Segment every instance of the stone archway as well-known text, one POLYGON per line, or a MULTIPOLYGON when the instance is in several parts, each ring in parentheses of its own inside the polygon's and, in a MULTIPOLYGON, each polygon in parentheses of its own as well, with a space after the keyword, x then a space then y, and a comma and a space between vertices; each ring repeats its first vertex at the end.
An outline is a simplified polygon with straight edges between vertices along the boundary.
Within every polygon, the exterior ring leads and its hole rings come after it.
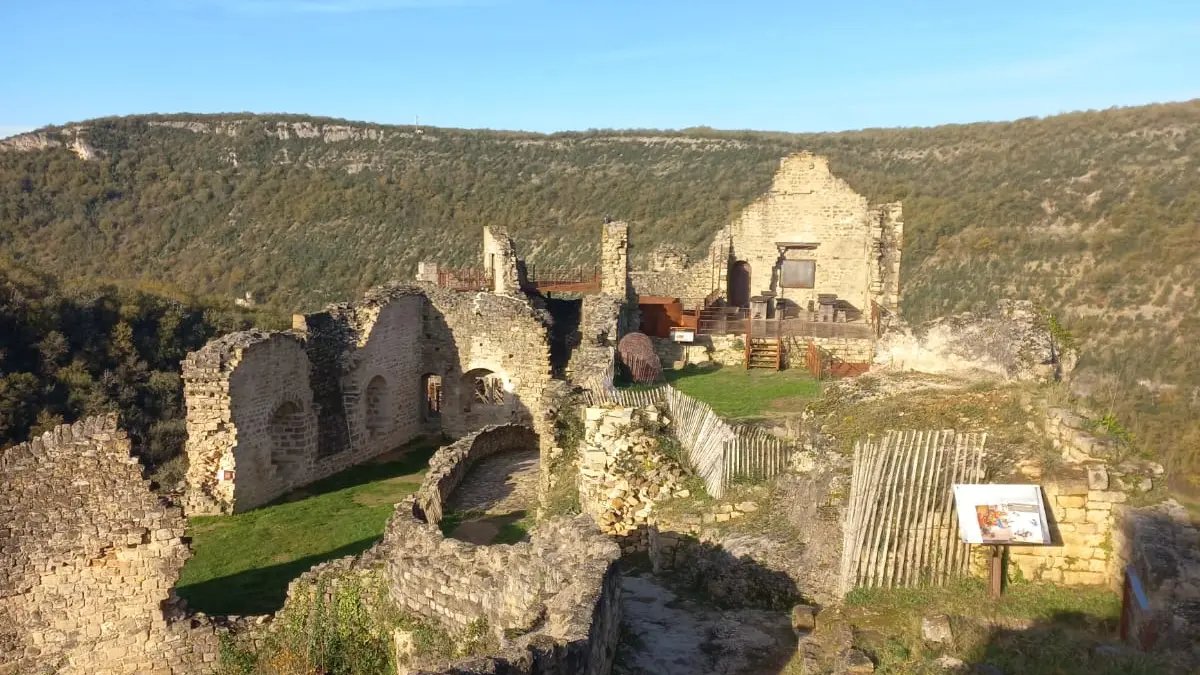
POLYGON ((388 384, 385 378, 377 375, 370 380, 365 391, 365 424, 368 437, 374 438, 387 433, 392 429, 395 421, 395 413, 388 384))
POLYGON ((459 396, 461 405, 464 412, 469 412, 476 408, 506 405, 508 398, 502 378, 486 368, 477 368, 464 373, 461 379, 459 396))
POLYGON ((308 417, 296 402, 288 401, 280 405, 272 414, 269 421, 270 459, 274 472, 276 482, 286 485, 294 484, 304 478, 304 469, 310 458, 307 456, 308 417))
POLYGON ((751 267, 747 261, 736 261, 730 265, 728 284, 729 305, 736 307, 748 307, 751 294, 751 267))

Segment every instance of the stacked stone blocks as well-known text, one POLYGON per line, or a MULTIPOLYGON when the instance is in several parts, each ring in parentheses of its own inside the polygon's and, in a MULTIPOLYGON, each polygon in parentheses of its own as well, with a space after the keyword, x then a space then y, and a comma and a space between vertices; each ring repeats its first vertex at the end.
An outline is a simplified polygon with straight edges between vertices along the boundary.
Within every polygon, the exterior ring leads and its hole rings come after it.
POLYGON ((0 674, 45 672, 47 668, 64 675, 135 673, 171 675, 209 672, 215 667, 218 649, 213 626, 186 615, 172 588, 190 552, 182 539, 186 524, 179 509, 167 505, 152 492, 114 416, 88 418, 73 425, 63 425, 27 443, 10 448, 0 457, 0 473, 4 478, 4 490, 0 491, 0 550, 4 553, 0 577, 0 674))

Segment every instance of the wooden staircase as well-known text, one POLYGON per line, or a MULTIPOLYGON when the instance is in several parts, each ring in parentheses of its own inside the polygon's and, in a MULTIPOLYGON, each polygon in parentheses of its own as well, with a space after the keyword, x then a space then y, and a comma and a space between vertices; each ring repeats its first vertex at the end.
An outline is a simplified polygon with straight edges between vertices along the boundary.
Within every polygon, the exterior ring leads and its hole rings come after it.
POLYGON ((778 320, 765 322, 766 326, 774 325, 774 335, 770 335, 770 329, 766 330, 764 335, 755 335, 753 328, 755 321, 747 319, 746 324, 747 328, 745 338, 745 369, 762 368, 777 370, 782 370, 783 358, 782 321, 778 320))

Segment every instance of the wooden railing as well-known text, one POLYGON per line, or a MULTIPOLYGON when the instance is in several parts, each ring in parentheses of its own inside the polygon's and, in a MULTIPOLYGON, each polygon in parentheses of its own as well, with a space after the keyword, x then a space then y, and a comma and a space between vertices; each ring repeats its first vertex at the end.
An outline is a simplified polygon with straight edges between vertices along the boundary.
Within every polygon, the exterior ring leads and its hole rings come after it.
POLYGON ((563 268, 557 267, 545 267, 539 268, 535 265, 527 264, 525 268, 527 281, 530 285, 538 290, 552 290, 585 292, 599 289, 601 276, 599 268, 595 266, 584 266, 563 268))
POLYGON ((490 289, 490 280, 483 269, 472 268, 460 269, 438 268, 437 283, 439 287, 460 291, 485 291, 490 289))

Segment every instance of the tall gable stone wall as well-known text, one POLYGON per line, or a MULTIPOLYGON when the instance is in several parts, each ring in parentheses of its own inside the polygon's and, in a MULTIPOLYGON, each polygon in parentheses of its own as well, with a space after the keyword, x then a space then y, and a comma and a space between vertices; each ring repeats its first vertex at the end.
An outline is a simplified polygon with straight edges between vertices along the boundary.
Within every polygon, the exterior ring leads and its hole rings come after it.
POLYGON ((749 265, 751 296, 772 289, 779 297, 804 309, 821 293, 833 293, 868 316, 872 300, 894 309, 899 300, 899 269, 903 235, 902 208, 900 204, 871 205, 844 181, 831 173, 826 158, 800 152, 783 159, 769 191, 746 208, 739 217, 716 234, 707 256, 682 270, 674 257, 671 265, 655 264, 662 269, 630 274, 639 293, 680 297, 688 307, 696 307, 713 292, 728 297, 727 264, 741 260, 749 265), (777 242, 817 244, 813 249, 789 249, 782 255, 787 259, 816 260, 815 289, 780 288, 777 270, 781 257, 777 242))
POLYGON ((106 675, 111 673, 194 674, 213 671, 219 646, 212 626, 186 616, 172 589, 190 552, 183 540, 185 522, 179 509, 168 506, 150 490, 124 433, 117 429, 115 416, 89 418, 72 425, 63 425, 32 441, 6 450, 0 459, 3 488, 0 499, 0 674, 55 672, 64 675, 106 675))

